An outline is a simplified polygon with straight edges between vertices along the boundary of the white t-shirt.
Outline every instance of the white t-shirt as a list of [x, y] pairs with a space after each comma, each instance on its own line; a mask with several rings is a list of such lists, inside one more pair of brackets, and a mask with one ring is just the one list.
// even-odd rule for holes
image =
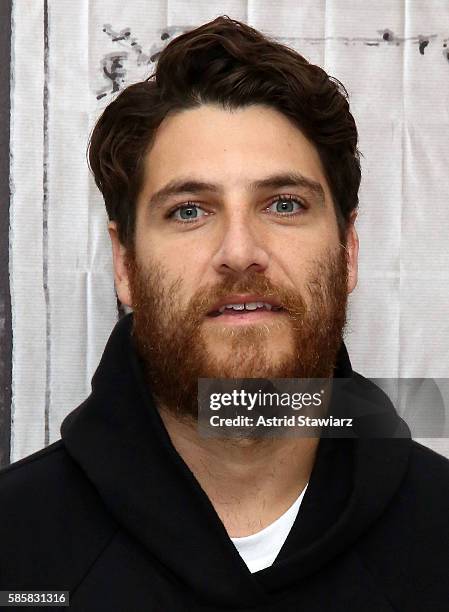
[[303, 498], [308, 485], [307, 483], [297, 500], [293, 504], [288, 510], [275, 521], [262, 530], [254, 534], [248, 536], [231, 538], [239, 553], [248, 567], [251, 573], [253, 573], [265, 568], [271, 566], [283, 545], [293, 525], [297, 515]]

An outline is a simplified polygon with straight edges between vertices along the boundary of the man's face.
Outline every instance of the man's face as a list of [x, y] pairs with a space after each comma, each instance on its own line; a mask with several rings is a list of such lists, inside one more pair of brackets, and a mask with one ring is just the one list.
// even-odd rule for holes
[[[158, 129], [154, 143], [146, 157], [144, 184], [137, 201], [134, 251], [128, 253], [118, 241], [115, 222], [109, 223], [113, 245], [116, 288], [120, 300], [134, 309], [134, 336], [152, 392], [163, 406], [180, 415], [197, 416], [197, 378], [279, 378], [331, 376], [344, 329], [347, 297], [357, 282], [358, 239], [351, 219], [345, 248], [340, 242], [332, 198], [316, 149], [288, 119], [273, 108], [257, 105], [231, 112], [210, 104], [167, 117]], [[235, 303], [234, 295], [259, 297], [248, 302], [275, 302], [284, 308], [278, 313], [270, 310], [209, 316], [219, 303]], [[155, 194], [177, 182], [171, 194]]]

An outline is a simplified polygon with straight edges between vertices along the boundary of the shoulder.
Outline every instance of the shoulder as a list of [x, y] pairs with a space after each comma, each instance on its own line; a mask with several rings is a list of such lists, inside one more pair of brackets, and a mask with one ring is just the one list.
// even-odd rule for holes
[[411, 446], [410, 458], [408, 474], [408, 478], [411, 483], [415, 483], [426, 492], [434, 491], [446, 495], [446, 499], [449, 499], [449, 459], [413, 439]]
[[0, 495], [2, 502], [0, 506], [0, 516], [5, 514], [10, 509], [19, 514], [31, 512], [30, 503], [35, 516], [43, 519], [50, 514], [58, 512], [68, 503], [75, 503], [76, 498], [81, 502], [87, 503], [100, 500], [84, 474], [66, 451], [63, 443], [59, 440], [51, 445], [0, 470]]
[[24, 478], [26, 480], [40, 472], [44, 476], [50, 477], [53, 470], [62, 466], [62, 461], [66, 453], [61, 440], [52, 444], [20, 460], [19, 460], [0, 470], [0, 491], [6, 490], [10, 487], [14, 488], [16, 485], [20, 485]]
[[[0, 555], [0, 586], [23, 588], [47, 587], [47, 576], [58, 577], [58, 584], [66, 583], [68, 588], [82, 575], [118, 529], [97, 492], [77, 465], [68, 454], [62, 442], [59, 441], [15, 463], [0, 471], [0, 540], [2, 544]], [[67, 564], [67, 554], [71, 562]], [[44, 565], [39, 561], [46, 559]]]
[[[449, 596], [447, 576], [449, 565], [449, 459], [416, 441], [412, 441], [409, 456], [407, 469], [400, 485], [384, 510], [382, 517], [371, 525], [359, 542], [357, 548], [365, 568], [400, 610], [442, 610], [441, 605]], [[379, 474], [382, 479], [387, 474]]]
[[412, 440], [412, 451], [415, 456], [422, 462], [428, 462], [436, 466], [438, 466], [446, 472], [449, 470], [449, 459], [443, 455], [435, 451], [429, 447], [422, 444], [415, 440]]
[[[415, 440], [411, 440], [406, 467], [402, 479], [393, 496], [385, 508], [388, 514], [396, 517], [403, 527], [406, 524], [413, 525], [413, 533], [422, 528], [436, 529], [438, 525], [446, 524], [449, 528], [449, 459], [420, 443]], [[402, 438], [395, 440], [389, 440], [391, 445], [402, 443]], [[389, 473], [378, 474], [379, 479], [388, 479]]]
[[[396, 517], [396, 530], [401, 536], [403, 558], [399, 565], [412, 588], [407, 589], [407, 596], [410, 601], [410, 609], [424, 610], [440, 610], [442, 603], [448, 601], [449, 589], [447, 577], [449, 566], [449, 460], [431, 449], [413, 440], [407, 475], [397, 498], [397, 505], [399, 512]], [[396, 538], [392, 531], [389, 535], [390, 544]]]
[[422, 530], [438, 531], [439, 528], [444, 530], [444, 534], [449, 534], [449, 459], [418, 442], [413, 441], [410, 454], [408, 470], [402, 486], [401, 492], [404, 503], [413, 513], [418, 524], [416, 528]]

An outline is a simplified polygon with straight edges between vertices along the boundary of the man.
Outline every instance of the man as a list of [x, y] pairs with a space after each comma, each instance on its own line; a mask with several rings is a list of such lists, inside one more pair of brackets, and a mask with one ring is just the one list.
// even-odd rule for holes
[[[115, 326], [92, 382], [92, 395], [62, 422], [62, 439], [1, 473], [1, 534], [0, 587], [4, 590], [68, 590], [72, 610], [157, 610], [336, 610], [374, 612], [447, 610], [449, 605], [449, 461], [412, 440], [392, 407], [371, 383], [352, 370], [343, 339], [348, 295], [357, 284], [358, 237], [355, 228], [360, 178], [357, 132], [343, 86], [292, 50], [271, 41], [246, 25], [223, 16], [172, 41], [160, 55], [155, 77], [127, 88], [106, 108], [92, 134], [88, 159], [108, 210], [117, 293], [121, 302], [134, 310]], [[286, 436], [232, 439], [201, 437], [198, 428], [198, 378], [315, 378], [351, 380], [341, 408], [358, 417], [369, 404], [402, 437], [342, 436]]]

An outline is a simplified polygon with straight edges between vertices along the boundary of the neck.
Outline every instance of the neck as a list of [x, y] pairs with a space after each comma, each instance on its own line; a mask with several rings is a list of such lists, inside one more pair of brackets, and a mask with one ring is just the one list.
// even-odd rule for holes
[[277, 438], [253, 440], [227, 440], [203, 438], [198, 435], [196, 423], [181, 421], [169, 411], [160, 407], [159, 411], [172, 443], [207, 495], [224, 525], [230, 537], [242, 537], [258, 532], [273, 522], [287, 510], [298, 497], [308, 482], [313, 466], [319, 438]]

